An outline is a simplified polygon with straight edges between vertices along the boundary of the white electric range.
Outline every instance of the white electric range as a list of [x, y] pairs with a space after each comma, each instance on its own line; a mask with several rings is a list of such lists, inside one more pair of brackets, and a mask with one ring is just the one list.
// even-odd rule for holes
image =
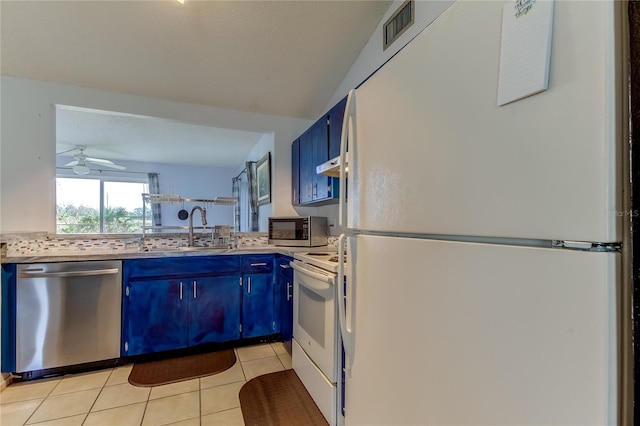
[[329, 424], [333, 426], [337, 424], [338, 412], [339, 388], [338, 383], [340, 379], [341, 359], [338, 355], [341, 347], [337, 308], [338, 292], [337, 280], [338, 256], [336, 252], [331, 253], [309, 252], [294, 254], [294, 259], [290, 264], [294, 270], [294, 294], [292, 360], [293, 368]]

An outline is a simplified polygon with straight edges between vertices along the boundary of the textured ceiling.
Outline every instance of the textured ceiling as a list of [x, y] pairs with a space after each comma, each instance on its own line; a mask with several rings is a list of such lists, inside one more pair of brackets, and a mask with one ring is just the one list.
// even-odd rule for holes
[[[0, 0], [0, 70], [3, 75], [60, 83], [149, 97], [265, 114], [314, 119], [320, 115], [392, 2], [388, 1], [185, 1], [184, 6], [174, 0], [142, 1], [22, 1]], [[102, 115], [95, 111], [62, 109], [57, 116], [57, 153], [77, 144], [91, 146], [87, 154], [104, 158], [179, 164], [238, 165], [261, 135], [110, 113]]]
[[55, 82], [151, 97], [268, 114], [313, 119], [320, 114], [375, 29], [391, 2], [387, 1], [202, 1], [186, 0], [183, 6], [177, 1], [2, 1], [0, 3], [2, 60], [0, 66], [3, 75]]
[[[128, 160], [157, 163], [218, 167], [227, 167], [240, 165], [261, 137], [261, 133], [225, 129], [201, 126], [156, 118], [76, 108], [58, 107], [56, 111], [56, 153], [63, 153], [79, 145], [87, 146], [85, 152], [88, 156], [113, 160]], [[75, 150], [63, 155], [72, 156], [79, 152]]]

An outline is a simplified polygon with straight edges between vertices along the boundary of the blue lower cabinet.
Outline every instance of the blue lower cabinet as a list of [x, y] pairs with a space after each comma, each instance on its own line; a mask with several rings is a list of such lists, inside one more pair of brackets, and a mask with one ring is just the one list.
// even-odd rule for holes
[[286, 348], [291, 352], [291, 343], [293, 323], [293, 271], [289, 263], [293, 259], [287, 256], [279, 256], [277, 260], [275, 299], [275, 313], [278, 330], [284, 343]]
[[275, 325], [273, 311], [273, 300], [274, 296], [273, 287], [273, 273], [263, 274], [248, 274], [243, 277], [242, 319], [242, 338], [256, 337], [274, 334]]
[[16, 271], [16, 264], [0, 264], [1, 292], [1, 322], [2, 326], [1, 335], [2, 342], [0, 355], [1, 367], [1, 372], [14, 372], [16, 369]]
[[246, 338], [268, 336], [278, 333], [280, 307], [274, 309], [274, 254], [255, 254], [178, 258], [163, 258], [125, 260], [123, 270], [124, 294], [123, 305], [122, 356], [131, 356], [184, 348], [209, 343], [220, 343]]
[[239, 270], [236, 274], [210, 277], [168, 279], [151, 279], [130, 282], [125, 291], [126, 329], [123, 337], [123, 356], [130, 356], [184, 348], [197, 345], [235, 340], [240, 339], [240, 275]]
[[187, 347], [187, 317], [189, 300], [179, 296], [184, 292], [184, 284], [179, 280], [148, 280], [131, 282], [127, 290], [128, 295], [127, 312], [128, 316], [127, 327], [128, 339], [123, 342], [124, 355], [137, 355]]
[[205, 343], [220, 342], [240, 339], [240, 305], [241, 295], [239, 283], [240, 273], [234, 275], [215, 277], [206, 277], [193, 280], [190, 284], [192, 288], [189, 312], [188, 342], [189, 346], [193, 346]]

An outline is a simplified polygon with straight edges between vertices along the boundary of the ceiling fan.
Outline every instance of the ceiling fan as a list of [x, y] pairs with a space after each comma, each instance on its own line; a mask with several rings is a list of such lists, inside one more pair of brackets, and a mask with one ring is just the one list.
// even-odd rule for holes
[[125, 170], [126, 167], [116, 164], [109, 160], [97, 158], [89, 157], [84, 153], [86, 146], [79, 145], [72, 149], [58, 154], [58, 155], [70, 152], [76, 150], [80, 151], [74, 155], [74, 160], [64, 165], [65, 166], [71, 166], [74, 173], [81, 175], [85, 175], [89, 173], [90, 169], [87, 163], [95, 164], [95, 165], [112, 168], [118, 170]]

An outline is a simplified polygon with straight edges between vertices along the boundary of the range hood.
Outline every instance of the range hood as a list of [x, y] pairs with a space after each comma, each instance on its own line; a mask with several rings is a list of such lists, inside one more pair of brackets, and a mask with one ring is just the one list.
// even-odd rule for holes
[[[316, 169], [316, 173], [332, 177], [340, 177], [340, 156], [338, 156], [317, 166]], [[348, 166], [345, 169], [345, 174], [348, 175]]]

